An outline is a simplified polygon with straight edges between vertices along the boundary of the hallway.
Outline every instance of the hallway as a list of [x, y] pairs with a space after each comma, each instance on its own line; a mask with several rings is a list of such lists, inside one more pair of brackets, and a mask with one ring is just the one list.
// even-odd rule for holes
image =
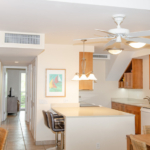
[[[17, 116], [15, 114], [9, 115], [6, 121], [2, 122], [1, 128], [2, 127], [8, 130], [8, 135], [7, 139], [6, 146], [5, 150], [46, 150], [46, 148], [50, 148], [50, 145], [43, 145], [37, 146], [34, 144], [34, 140], [32, 136], [30, 130], [29, 132], [29, 127], [27, 123], [25, 121], [25, 111], [20, 111]], [[53, 146], [52, 144], [51, 146]]]

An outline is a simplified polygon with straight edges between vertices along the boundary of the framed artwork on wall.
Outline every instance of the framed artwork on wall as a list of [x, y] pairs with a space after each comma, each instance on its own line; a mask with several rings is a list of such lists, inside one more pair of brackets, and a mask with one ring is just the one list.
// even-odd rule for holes
[[46, 97], [66, 97], [66, 69], [46, 69]]

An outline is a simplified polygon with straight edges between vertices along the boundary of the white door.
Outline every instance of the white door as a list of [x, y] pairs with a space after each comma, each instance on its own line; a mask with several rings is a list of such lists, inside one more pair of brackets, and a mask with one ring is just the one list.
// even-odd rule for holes
[[35, 115], [34, 117], [35, 109], [35, 83], [36, 85], [35, 78], [35, 65], [33, 68], [33, 69], [32, 84], [33, 82], [32, 86], [33, 85], [32, 95], [31, 108], [32, 108], [31, 111], [31, 132], [34, 138], [34, 129]]

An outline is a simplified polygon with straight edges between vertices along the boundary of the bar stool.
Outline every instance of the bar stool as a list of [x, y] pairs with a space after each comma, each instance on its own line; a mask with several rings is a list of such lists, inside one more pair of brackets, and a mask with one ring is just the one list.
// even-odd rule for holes
[[150, 134], [150, 125], [145, 125], [144, 127], [143, 125], [143, 130], [144, 134]]
[[138, 140], [133, 137], [133, 135], [130, 135], [131, 142], [133, 147], [133, 150], [147, 150], [147, 148], [146, 143]]
[[55, 133], [55, 138], [56, 146], [48, 149], [46, 150], [59, 150], [58, 145], [58, 133], [61, 132], [61, 150], [63, 150], [64, 144], [64, 131], [63, 133], [64, 129], [64, 121], [63, 116], [56, 115], [50, 112], [47, 112], [43, 110], [42, 113], [43, 111], [44, 121], [45, 125]]

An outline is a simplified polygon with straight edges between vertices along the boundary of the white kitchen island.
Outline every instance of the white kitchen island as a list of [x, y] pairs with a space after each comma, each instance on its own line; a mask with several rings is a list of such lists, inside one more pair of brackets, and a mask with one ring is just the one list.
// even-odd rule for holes
[[52, 110], [61, 115], [64, 116], [65, 120], [65, 135], [64, 140], [65, 138], [65, 150], [98, 150], [96, 149], [105, 150], [125, 150], [127, 149], [126, 142], [126, 135], [135, 134], [135, 117], [134, 115], [115, 110], [109, 108], [101, 107], [52, 107]]

